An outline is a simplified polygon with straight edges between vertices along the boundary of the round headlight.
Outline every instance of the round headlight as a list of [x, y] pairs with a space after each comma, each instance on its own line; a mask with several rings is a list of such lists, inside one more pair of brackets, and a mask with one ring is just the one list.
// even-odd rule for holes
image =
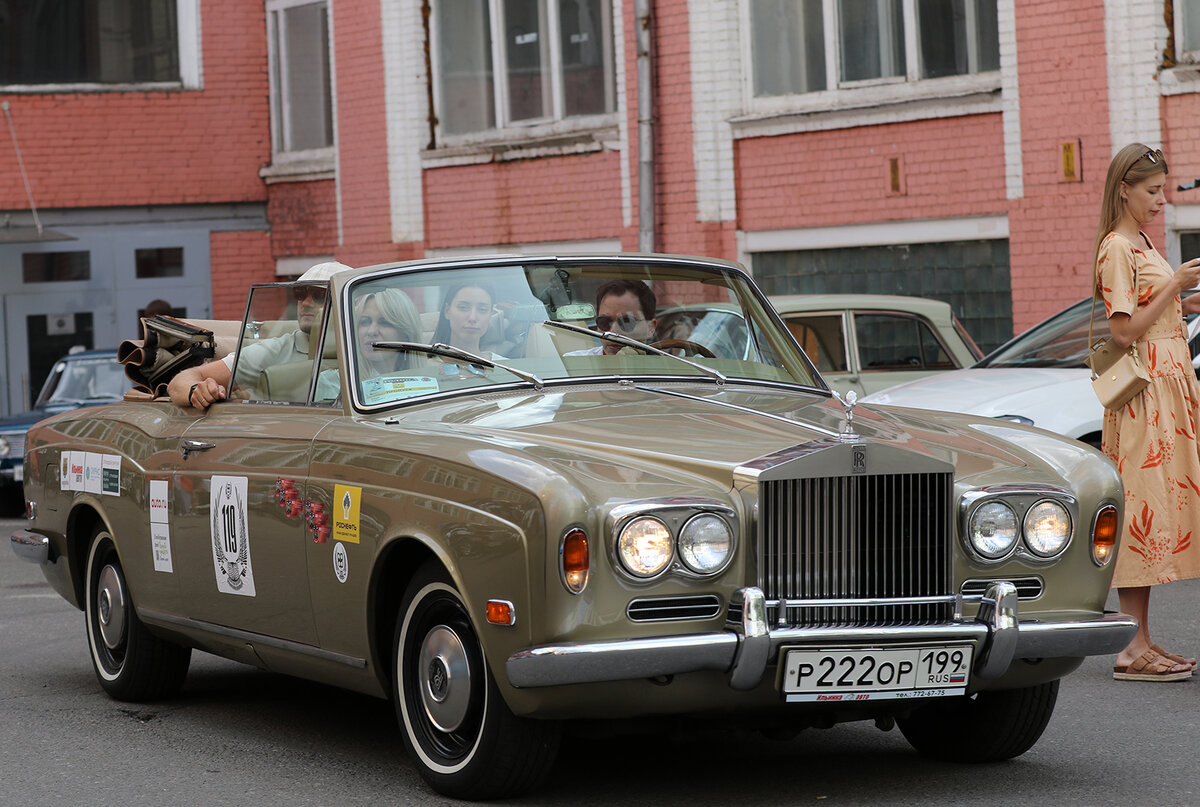
[[992, 501], [978, 507], [971, 516], [967, 535], [974, 550], [984, 557], [990, 559], [997, 559], [1009, 554], [1018, 539], [1017, 519], [1014, 512], [1007, 504], [997, 501]]
[[688, 569], [700, 574], [711, 574], [723, 568], [730, 556], [733, 543], [732, 530], [724, 519], [714, 514], [706, 513], [691, 518], [684, 526], [680, 533], [679, 542], [679, 552], [681, 560]]
[[10, 443], [7, 438], [0, 436], [0, 457], [4, 457], [8, 456], [10, 449]]
[[1041, 557], [1051, 557], [1061, 552], [1070, 538], [1071, 526], [1069, 513], [1060, 503], [1052, 501], [1042, 501], [1030, 509], [1024, 518], [1024, 532], [1025, 542], [1030, 551]]
[[662, 522], [653, 518], [644, 516], [633, 519], [621, 530], [618, 540], [618, 553], [623, 566], [631, 573], [639, 577], [651, 577], [662, 571], [669, 563], [673, 554], [673, 544], [670, 532]]

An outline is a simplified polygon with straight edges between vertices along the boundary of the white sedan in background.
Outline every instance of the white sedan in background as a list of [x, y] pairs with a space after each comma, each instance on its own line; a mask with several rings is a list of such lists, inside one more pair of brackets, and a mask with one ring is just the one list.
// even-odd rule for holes
[[[1100, 447], [1103, 410], [1091, 387], [1089, 370], [1084, 363], [1087, 353], [1089, 311], [1093, 312], [1093, 341], [1109, 335], [1102, 303], [1083, 300], [1056, 314], [993, 351], [972, 367], [938, 374], [890, 388], [863, 398], [865, 402], [982, 415], [1040, 427]], [[1199, 344], [1200, 317], [1188, 323], [1188, 334], [1195, 367], [1200, 361], [1196, 357]]]

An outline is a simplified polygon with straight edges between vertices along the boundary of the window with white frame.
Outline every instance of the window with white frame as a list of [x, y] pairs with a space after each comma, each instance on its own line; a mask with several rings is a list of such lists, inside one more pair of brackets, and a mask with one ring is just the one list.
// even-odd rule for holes
[[274, 154], [276, 158], [292, 156], [318, 156], [333, 146], [332, 86], [330, 73], [328, 7], [327, 0], [267, 0]]
[[758, 97], [807, 93], [883, 81], [911, 81], [999, 70], [997, 0], [750, 0], [750, 44], [753, 94]]
[[1177, 62], [1189, 64], [1200, 64], [1200, 0], [1169, 0], [1168, 5], [1172, 7], [1174, 22], [1174, 48]]
[[461, 135], [520, 125], [547, 123], [573, 117], [612, 113], [615, 107], [610, 0], [435, 0], [431, 35], [434, 58], [435, 111], [441, 135]]
[[195, 11], [192, 3], [179, 0], [44, 0], [40, 2], [0, 2], [0, 85], [175, 83], [181, 82], [180, 18], [190, 27], [189, 12]]

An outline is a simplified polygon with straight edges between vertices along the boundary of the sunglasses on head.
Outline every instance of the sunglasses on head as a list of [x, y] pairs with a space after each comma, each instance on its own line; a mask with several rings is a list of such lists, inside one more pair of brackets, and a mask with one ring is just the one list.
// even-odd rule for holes
[[607, 315], [600, 315], [596, 317], [596, 325], [599, 330], [604, 331], [611, 331], [614, 325], [622, 331], [627, 333], [636, 329], [640, 323], [644, 322], [645, 320], [631, 313], [625, 313], [615, 318]]
[[308, 285], [296, 287], [292, 291], [293, 298], [298, 302], [303, 302], [311, 297], [318, 304], [323, 303], [327, 295], [327, 291], [324, 287]]

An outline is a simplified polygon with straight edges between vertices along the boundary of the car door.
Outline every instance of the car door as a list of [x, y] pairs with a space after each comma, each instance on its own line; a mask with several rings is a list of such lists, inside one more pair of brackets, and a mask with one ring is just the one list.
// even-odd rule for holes
[[951, 353], [938, 337], [935, 328], [925, 318], [908, 313], [885, 311], [854, 311], [853, 316], [854, 354], [862, 392], [869, 394], [943, 370], [957, 369]]
[[[308, 470], [313, 438], [337, 412], [309, 403], [322, 312], [315, 321], [300, 322], [291, 306], [292, 288], [276, 284], [253, 287], [233, 373], [232, 400], [214, 404], [183, 432], [180, 448], [182, 458], [175, 486], [186, 491], [191, 510], [180, 537], [191, 554], [186, 570], [198, 595], [189, 616], [218, 625], [315, 646], [316, 642], [307, 571], [305, 509]], [[281, 330], [278, 336], [264, 337], [263, 330], [269, 320]], [[313, 302], [306, 286], [305, 304]], [[244, 365], [254, 370], [243, 378]]]
[[852, 353], [853, 341], [850, 337], [851, 317], [849, 312], [841, 311], [791, 313], [781, 315], [787, 327], [829, 386], [843, 394], [853, 390], [860, 396], [864, 394], [864, 388]]
[[307, 473], [313, 437], [331, 416], [328, 409], [231, 402], [217, 404], [186, 430], [180, 445], [184, 458], [173, 485], [187, 495], [189, 515], [181, 519], [176, 554], [186, 545], [189, 557], [176, 567], [192, 578], [198, 600], [189, 608], [189, 617], [223, 626], [308, 644], [316, 644], [308, 582], [304, 509]]

